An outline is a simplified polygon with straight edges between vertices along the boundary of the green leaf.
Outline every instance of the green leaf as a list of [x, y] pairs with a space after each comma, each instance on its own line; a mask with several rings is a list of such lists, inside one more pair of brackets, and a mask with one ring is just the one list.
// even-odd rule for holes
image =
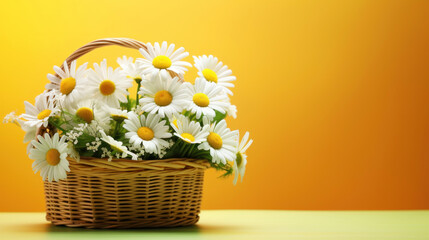
[[90, 157], [94, 156], [94, 152], [90, 151], [82, 151], [84, 152], [79, 152], [80, 156], [86, 157]]
[[218, 112], [220, 111], [215, 110], [216, 114], [213, 120], [213, 122], [216, 122], [217, 123], [224, 119], [225, 119], [226, 115], [227, 116], [226, 112], [224, 113]]
[[226, 177], [230, 176], [233, 172], [233, 170], [232, 166], [228, 163], [224, 164], [220, 163], [216, 163], [210, 162], [211, 166], [212, 167], [216, 169], [218, 171], [224, 171], [224, 173], [220, 176], [218, 177]]

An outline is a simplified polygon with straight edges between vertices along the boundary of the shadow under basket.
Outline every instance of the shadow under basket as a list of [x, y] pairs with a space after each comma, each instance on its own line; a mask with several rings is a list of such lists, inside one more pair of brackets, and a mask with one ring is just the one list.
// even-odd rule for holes
[[199, 219], [200, 206], [202, 197], [204, 170], [210, 166], [207, 160], [185, 159], [175, 159], [135, 161], [123, 159], [112, 160], [92, 158], [83, 158], [78, 162], [69, 158], [71, 172], [67, 174], [67, 179], [56, 182], [45, 181], [44, 185], [45, 191], [47, 212], [46, 219], [56, 225], [63, 225], [71, 227], [102, 228], [136, 228], [159, 227], [170, 227], [185, 226], [195, 224]]

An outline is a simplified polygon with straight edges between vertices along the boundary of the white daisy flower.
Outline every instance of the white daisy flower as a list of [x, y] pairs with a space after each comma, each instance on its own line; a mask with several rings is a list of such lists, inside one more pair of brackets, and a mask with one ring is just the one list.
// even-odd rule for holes
[[167, 45], [167, 42], [164, 41], [161, 46], [156, 42], [153, 47], [150, 42], [146, 44], [147, 50], [141, 49], [138, 51], [143, 55], [145, 59], [140, 58], [136, 60], [140, 65], [142, 69], [144, 74], [151, 75], [155, 75], [159, 73], [163, 75], [169, 75], [168, 71], [176, 72], [174, 73], [179, 74], [183, 74], [188, 69], [185, 67], [189, 67], [193, 66], [189, 63], [181, 60], [189, 55], [182, 46], [174, 52], [175, 45], [173, 44]]
[[253, 140], [249, 138], [249, 132], [246, 132], [241, 141], [239, 145], [238, 145], [236, 158], [234, 162], [233, 169], [235, 174], [233, 183], [236, 184], [238, 179], [239, 175], [241, 176], [241, 180], [242, 182], [245, 172], [245, 170], [247, 162], [247, 156], [245, 152], [250, 146], [253, 142]]
[[100, 122], [108, 121], [108, 117], [107, 113], [103, 110], [100, 103], [94, 100], [90, 99], [87, 99], [77, 102], [76, 106], [70, 107], [72, 108], [67, 109], [70, 113], [78, 117], [82, 120], [89, 124], [94, 120], [96, 120]]
[[210, 125], [210, 132], [207, 137], [207, 141], [198, 146], [198, 149], [210, 150], [210, 154], [214, 163], [220, 163], [226, 164], [226, 161], [234, 161], [236, 158], [238, 142], [238, 130], [232, 131], [227, 127], [226, 122], [227, 121], [223, 120], [218, 123]]
[[184, 87], [182, 82], [176, 77], [172, 78], [169, 76], [158, 75], [152, 75], [150, 81], [144, 81], [138, 93], [143, 97], [139, 101], [142, 110], [146, 112], [150, 112], [152, 114], [158, 114], [162, 117], [168, 116], [167, 117], [171, 118], [173, 114], [180, 113], [187, 104], [186, 97], [187, 99], [186, 90]]
[[101, 140], [109, 144], [112, 149], [120, 153], [122, 153], [122, 156], [120, 157], [124, 158], [129, 155], [130, 156], [132, 157], [132, 160], [137, 160], [137, 155], [129, 151], [128, 150], [126, 146], [123, 146], [123, 143], [119, 141], [117, 141], [113, 138], [111, 136], [107, 136], [105, 132], [104, 131], [100, 131], [101, 135], [102, 135]]
[[139, 65], [136, 61], [134, 64], [134, 60], [132, 57], [128, 57], [124, 56], [122, 58], [118, 58], [117, 61], [117, 62], [126, 75], [126, 77], [130, 78], [136, 81], [137, 82], [141, 82], [144, 77], [144, 76], [141, 69], [138, 65]]
[[59, 135], [57, 132], [52, 138], [46, 133], [44, 137], [40, 136], [37, 137], [38, 141], [34, 140], [30, 143], [35, 147], [30, 150], [29, 157], [34, 160], [33, 165], [33, 169], [36, 174], [39, 170], [41, 175], [44, 181], [46, 179], [50, 182], [54, 181], [58, 181], [67, 177], [66, 172], [70, 171], [69, 167], [69, 163], [67, 159], [67, 143], [65, 143], [65, 138], [64, 136], [59, 139]]
[[128, 119], [128, 114], [127, 110], [122, 110], [117, 108], [113, 108], [106, 105], [104, 107], [104, 111], [108, 113], [113, 120], [121, 122], [122, 121], [126, 119]]
[[94, 63], [94, 70], [90, 69], [88, 77], [88, 82], [87, 87], [90, 93], [93, 94], [93, 98], [109, 105], [113, 107], [119, 107], [119, 102], [126, 102], [127, 100], [126, 95], [129, 94], [127, 90], [128, 88], [132, 87], [132, 80], [126, 77], [119, 67], [115, 69], [114, 71], [112, 67], [107, 67], [106, 58], [100, 64]]
[[215, 110], [216, 110], [224, 114], [229, 106], [228, 98], [226, 94], [222, 91], [222, 87], [216, 85], [215, 83], [206, 81], [203, 79], [197, 78], [194, 85], [187, 83], [183, 84], [187, 87], [188, 103], [187, 110], [196, 115], [198, 120], [202, 115], [206, 116], [210, 119], [212, 119], [216, 116]]
[[236, 80], [236, 76], [232, 76], [232, 71], [225, 65], [215, 57], [211, 55], [208, 56], [205, 55], [201, 56], [193, 56], [195, 62], [194, 66], [198, 69], [198, 73], [199, 77], [211, 82], [214, 82], [223, 87], [228, 94], [233, 95], [232, 91], [227, 88], [234, 87], [232, 81]]
[[38, 128], [42, 126], [46, 127], [48, 125], [48, 121], [49, 117], [54, 116], [59, 110], [55, 108], [50, 94], [45, 91], [45, 92], [41, 94], [36, 97], [35, 106], [26, 101], [24, 102], [25, 108], [26, 113], [19, 116], [25, 120], [25, 124], [31, 127], [35, 126]]
[[184, 141], [185, 141], [192, 144], [199, 143], [205, 141], [209, 133], [209, 130], [210, 126], [205, 124], [202, 128], [199, 123], [194, 121], [190, 121], [186, 116], [181, 115], [177, 121], [170, 123], [170, 124], [175, 131], [174, 135], [175, 135]]
[[125, 135], [125, 137], [130, 139], [130, 143], [135, 147], [143, 146], [146, 152], [151, 153], [155, 153], [159, 154], [165, 148], [169, 147], [169, 143], [163, 139], [169, 138], [173, 135], [168, 132], [169, 128], [166, 124], [165, 120], [160, 121], [160, 116], [158, 115], [149, 114], [148, 116], [142, 115], [139, 116], [133, 112], [129, 112], [129, 119], [125, 120], [123, 127], [128, 131]]
[[64, 61], [64, 70], [57, 66], [54, 66], [54, 70], [59, 77], [48, 73], [47, 77], [51, 82], [46, 85], [46, 89], [51, 90], [57, 90], [60, 94], [64, 95], [63, 102], [62, 104], [66, 106], [72, 104], [79, 99], [85, 96], [86, 84], [87, 63], [83, 64], [76, 71], [76, 60], [71, 63], [69, 70], [69, 65]]
[[207, 141], [203, 142], [202, 144], [198, 146], [198, 149], [210, 150], [210, 154], [214, 163], [221, 163], [226, 164], [226, 161], [234, 161], [236, 157], [237, 153], [238, 137], [238, 130], [232, 131], [226, 127], [226, 123], [224, 119], [218, 123], [210, 125], [210, 132], [207, 137]]

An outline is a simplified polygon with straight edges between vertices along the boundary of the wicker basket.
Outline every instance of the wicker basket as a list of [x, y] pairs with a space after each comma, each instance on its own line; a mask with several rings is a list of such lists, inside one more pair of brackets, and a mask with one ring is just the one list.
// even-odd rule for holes
[[[200, 206], [202, 194], [204, 170], [210, 166], [207, 160], [185, 159], [174, 159], [135, 161], [123, 159], [115, 159], [109, 162], [107, 159], [83, 158], [78, 162], [69, 158], [71, 172], [67, 173], [67, 179], [56, 182], [44, 182], [47, 212], [46, 219], [56, 225], [63, 225], [71, 227], [104, 228], [132, 228], [185, 226], [195, 224], [199, 219]], [[144, 44], [136, 40], [120, 38], [113, 39], [99, 39], [80, 48], [67, 58], [68, 65], [74, 60], [96, 48], [109, 45], [115, 45], [138, 49], [146, 49]], [[172, 76], [176, 75], [170, 72]]]
[[137, 162], [130, 160], [120, 159], [109, 162], [105, 159], [81, 159], [79, 163], [69, 158], [71, 171], [68, 175], [67, 179], [56, 182], [44, 182], [45, 189], [47, 212], [46, 218], [54, 224], [72, 227], [103, 228], [130, 228], [183, 226], [195, 224], [199, 220], [200, 202], [201, 204], [204, 171], [208, 166], [207, 160], [179, 159], [155, 160]]

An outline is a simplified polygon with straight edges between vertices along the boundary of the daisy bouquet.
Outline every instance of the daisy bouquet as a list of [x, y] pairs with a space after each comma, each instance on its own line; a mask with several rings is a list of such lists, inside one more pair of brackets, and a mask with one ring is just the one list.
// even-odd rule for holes
[[[234, 185], [239, 176], [243, 177], [247, 161], [245, 152], [252, 142], [247, 131], [240, 140], [239, 131], [229, 129], [225, 120], [227, 116], [236, 117], [236, 106], [232, 105], [229, 97], [233, 94], [231, 90], [235, 78], [231, 70], [213, 55], [194, 57], [194, 66], [198, 71], [198, 76], [193, 83], [185, 81], [185, 73], [192, 64], [182, 60], [189, 55], [182, 47], [175, 50], [175, 44], [162, 43], [148, 43], [140, 46], [139, 51], [143, 55], [135, 60], [125, 56], [117, 60], [119, 67], [109, 67], [106, 60], [95, 64], [90, 68], [87, 63], [78, 66], [76, 60], [67, 59], [62, 66], [54, 66], [54, 74], [47, 74], [48, 81], [45, 91], [36, 97], [35, 103], [25, 102], [25, 113], [17, 116], [13, 113], [6, 116], [5, 121], [16, 123], [25, 131], [24, 142], [28, 143], [29, 157], [34, 160], [33, 170], [40, 173], [43, 179], [50, 182], [65, 179], [70, 171], [70, 161], [103, 159], [108, 162], [124, 159], [139, 162], [154, 160], [185, 158], [206, 160], [213, 168], [224, 171], [225, 176], [234, 173]], [[131, 93], [132, 86], [137, 86], [135, 93]], [[83, 54], [76, 52], [74, 58]]]

